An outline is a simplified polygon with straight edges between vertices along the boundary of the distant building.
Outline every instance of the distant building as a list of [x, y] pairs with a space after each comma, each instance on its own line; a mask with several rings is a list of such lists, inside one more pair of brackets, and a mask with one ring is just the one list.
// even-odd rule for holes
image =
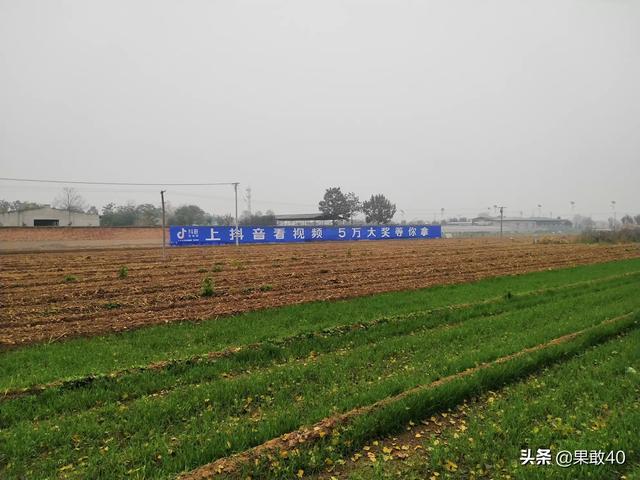
[[320, 213], [315, 213], [311, 214], [293, 214], [275, 215], [276, 225], [280, 226], [295, 225], [332, 225], [335, 219], [333, 217]]
[[[545, 232], [561, 232], [571, 229], [572, 223], [568, 220], [559, 218], [537, 217], [504, 217], [502, 220], [504, 231], [522, 233]], [[500, 217], [481, 216], [474, 218], [471, 222], [473, 226], [492, 227], [499, 227], [501, 222]]]
[[31, 227], [86, 226], [100, 226], [99, 215], [95, 214], [68, 212], [68, 211], [45, 206], [43, 207], [9, 212], [0, 214], [0, 226], [11, 227], [18, 227], [22, 226]]

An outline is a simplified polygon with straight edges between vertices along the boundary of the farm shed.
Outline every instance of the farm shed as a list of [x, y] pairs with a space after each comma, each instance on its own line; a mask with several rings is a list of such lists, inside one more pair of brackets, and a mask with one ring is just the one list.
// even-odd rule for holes
[[[532, 232], [559, 232], [571, 229], [572, 223], [568, 220], [559, 218], [539, 217], [505, 217], [502, 219], [504, 231], [525, 233]], [[500, 217], [481, 216], [473, 219], [472, 226], [486, 226], [499, 227], [501, 222]]]
[[99, 226], [99, 215], [95, 214], [79, 213], [53, 208], [49, 206], [39, 208], [20, 210], [0, 214], [0, 226], [4, 226], [19, 227], [23, 226], [30, 227], [40, 227], [45, 226], [49, 227], [66, 226]]
[[320, 213], [314, 213], [310, 214], [291, 214], [275, 215], [276, 223], [277, 226], [297, 225], [332, 225], [335, 219], [333, 217]]

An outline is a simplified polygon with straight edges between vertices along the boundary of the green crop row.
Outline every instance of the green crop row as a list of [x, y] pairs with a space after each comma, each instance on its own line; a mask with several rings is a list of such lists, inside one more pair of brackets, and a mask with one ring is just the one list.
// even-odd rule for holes
[[[446, 428], [443, 435], [430, 437], [422, 445], [424, 449], [404, 462], [381, 462], [375, 465], [363, 463], [343, 473], [342, 477], [356, 480], [402, 478], [413, 480], [428, 478], [451, 479], [465, 478], [590, 479], [637, 478], [640, 471], [640, 351], [640, 332], [636, 329], [628, 335], [589, 350], [574, 358], [507, 388], [467, 411], [465, 429]], [[585, 451], [624, 452], [625, 461], [621, 464], [605, 460], [600, 464], [574, 464], [568, 467], [557, 466], [554, 456], [561, 451]], [[551, 449], [551, 465], [521, 464], [521, 450], [530, 450], [535, 459], [538, 449]]]
[[278, 342], [267, 342], [222, 358], [205, 359], [200, 362], [181, 362], [160, 370], [154, 369], [130, 372], [122, 375], [83, 379], [55, 388], [47, 389], [36, 396], [32, 395], [3, 402], [3, 407], [0, 411], [0, 428], [5, 428], [18, 421], [28, 419], [40, 420], [55, 414], [68, 413], [85, 409], [108, 402], [129, 401], [142, 396], [160, 392], [166, 392], [180, 386], [197, 384], [215, 379], [222, 374], [231, 375], [259, 368], [265, 368], [284, 362], [324, 353], [375, 343], [382, 339], [417, 333], [444, 325], [454, 325], [474, 318], [494, 316], [508, 311], [512, 312], [564, 298], [577, 299], [637, 281], [640, 275], [634, 274], [567, 288], [505, 298], [453, 310], [443, 309], [429, 313], [407, 314], [396, 317], [386, 317], [369, 324], [350, 325], [347, 329], [294, 337]]
[[56, 381], [106, 373], [166, 360], [181, 359], [251, 343], [277, 340], [292, 336], [359, 322], [367, 322], [380, 317], [381, 312], [398, 315], [457, 304], [476, 302], [510, 293], [515, 294], [534, 290], [558, 287], [570, 283], [592, 280], [608, 276], [636, 272], [640, 269], [640, 258], [561, 270], [540, 272], [514, 277], [501, 277], [460, 285], [444, 286], [405, 292], [396, 292], [335, 302], [317, 302], [243, 314], [200, 323], [187, 322], [146, 328], [134, 331], [91, 338], [81, 338], [59, 343], [37, 345], [0, 353], [0, 391]]
[[[9, 415], [4, 419], [9, 426], [0, 432], [0, 463], [7, 463], [3, 471], [5, 477], [32, 476], [35, 471], [51, 477], [61, 468], [85, 478], [121, 478], [128, 474], [157, 478], [170, 475], [246, 449], [335, 413], [370, 404], [412, 388], [548, 341], [563, 335], [600, 324], [604, 320], [640, 309], [640, 298], [636, 298], [638, 278], [631, 276], [611, 281], [610, 286], [599, 285], [568, 295], [550, 293], [544, 303], [514, 298], [512, 310], [504, 306], [498, 313], [485, 304], [485, 314], [464, 316], [466, 310], [454, 311], [463, 317], [420, 329], [418, 322], [405, 332], [392, 330], [416, 319], [386, 323], [359, 333], [372, 335], [360, 344], [354, 339], [339, 346], [330, 342], [342, 340], [342, 336], [319, 337], [318, 342], [328, 341], [329, 349], [301, 355], [308, 350], [294, 352], [274, 364], [237, 366], [233, 373], [215, 370], [226, 361], [239, 361], [235, 357], [197, 365], [180, 375], [203, 375], [191, 383], [180, 385], [129, 400], [125, 392], [117, 399], [95, 397], [93, 384], [68, 392], [69, 398], [82, 403], [83, 394], [91, 397], [88, 410], [69, 408], [56, 411], [36, 404], [47, 396], [34, 396], [32, 408], [41, 408], [42, 420]], [[153, 371], [137, 377], [138, 381], [155, 381]], [[208, 367], [214, 370], [209, 376], [203, 373]], [[285, 342], [284, 348], [299, 347]]]

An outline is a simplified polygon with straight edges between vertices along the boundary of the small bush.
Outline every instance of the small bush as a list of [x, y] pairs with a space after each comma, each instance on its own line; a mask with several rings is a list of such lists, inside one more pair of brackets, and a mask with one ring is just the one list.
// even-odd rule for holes
[[203, 273], [207, 272], [207, 269], [203, 267], [199, 268], [197, 270], [198, 273]]
[[578, 237], [578, 241], [584, 243], [629, 243], [640, 242], [640, 228], [624, 228], [614, 231], [598, 231], [592, 230], [581, 233]]
[[242, 289], [241, 292], [246, 295], [253, 293], [255, 289], [252, 287], [246, 287]]
[[64, 278], [64, 282], [67, 283], [72, 283], [77, 282], [78, 278], [74, 275], [66, 275]]
[[219, 263], [217, 263], [213, 266], [212, 271], [215, 272], [222, 272], [223, 270], [223, 265]]
[[237, 269], [237, 270], [241, 270], [244, 269], [244, 265], [243, 262], [238, 259], [235, 259], [231, 261], [231, 265]]
[[273, 290], [273, 285], [268, 284], [264, 284], [259, 287], [259, 289], [260, 291], [265, 292]]
[[109, 309], [116, 309], [121, 307], [122, 305], [118, 302], [106, 302], [108, 303], [104, 304], [104, 308]]
[[545, 245], [552, 244], [567, 244], [572, 243], [570, 239], [564, 236], [554, 236], [552, 237], [544, 237], [538, 240], [537, 239], [537, 243]]
[[202, 283], [200, 295], [203, 297], [209, 297], [214, 296], [215, 292], [215, 288], [213, 280], [209, 277], [205, 277]]
[[126, 266], [121, 266], [118, 272], [118, 278], [123, 279], [128, 277], [128, 267]]

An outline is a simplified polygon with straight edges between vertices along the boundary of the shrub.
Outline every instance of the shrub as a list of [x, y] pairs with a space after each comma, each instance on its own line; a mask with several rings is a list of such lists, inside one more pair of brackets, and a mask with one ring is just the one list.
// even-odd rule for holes
[[544, 237], [538, 240], [537, 243], [545, 245], [548, 244], [568, 244], [572, 242], [569, 238], [562, 236], [547, 236], [549, 237]]
[[215, 263], [212, 269], [213, 272], [219, 272], [223, 271], [223, 265], [220, 263]]
[[273, 286], [269, 284], [264, 284], [259, 287], [259, 289], [260, 291], [265, 292], [273, 290]]
[[240, 270], [244, 269], [244, 265], [243, 262], [238, 259], [235, 259], [231, 261], [231, 265], [237, 269]]
[[74, 275], [66, 275], [64, 278], [64, 282], [66, 283], [70, 283], [77, 282], [77, 277]]
[[209, 277], [205, 277], [202, 283], [200, 295], [203, 297], [210, 297], [214, 295], [215, 293], [215, 288], [213, 280]]
[[640, 242], [640, 228], [625, 228], [615, 231], [598, 231], [592, 230], [581, 233], [578, 237], [578, 241], [584, 243], [625, 243]]
[[126, 266], [121, 266], [118, 272], [118, 278], [123, 279], [128, 277], [128, 267]]

